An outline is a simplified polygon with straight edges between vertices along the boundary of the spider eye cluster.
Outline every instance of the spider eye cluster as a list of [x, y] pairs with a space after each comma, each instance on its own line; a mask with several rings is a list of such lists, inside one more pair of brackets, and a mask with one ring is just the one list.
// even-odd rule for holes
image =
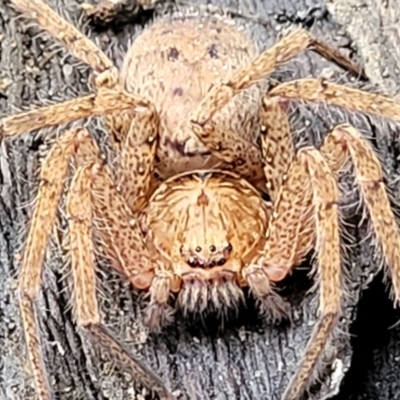
[[219, 247], [215, 245], [211, 245], [207, 248], [203, 248], [202, 246], [198, 245], [194, 248], [194, 252], [190, 250], [186, 250], [182, 245], [180, 250], [183, 257], [187, 258], [187, 263], [190, 267], [211, 268], [217, 266], [222, 266], [226, 263], [230, 253], [231, 253], [233, 248], [230, 242], [225, 246]]

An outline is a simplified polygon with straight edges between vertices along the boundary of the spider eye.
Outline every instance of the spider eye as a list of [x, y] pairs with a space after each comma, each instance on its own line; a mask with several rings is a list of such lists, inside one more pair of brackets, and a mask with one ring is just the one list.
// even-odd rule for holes
[[220, 266], [224, 265], [226, 263], [226, 259], [225, 258], [221, 258], [223, 259], [219, 259], [217, 262], [217, 265]]
[[216, 246], [215, 245], [211, 245], [209, 249], [210, 249], [210, 252], [214, 253], [216, 250]]
[[226, 246], [226, 250], [230, 253], [231, 252], [233, 248], [231, 243], [228, 243], [227, 248]]
[[198, 264], [197, 260], [194, 258], [190, 258], [188, 262], [188, 265], [191, 267], [196, 267]]

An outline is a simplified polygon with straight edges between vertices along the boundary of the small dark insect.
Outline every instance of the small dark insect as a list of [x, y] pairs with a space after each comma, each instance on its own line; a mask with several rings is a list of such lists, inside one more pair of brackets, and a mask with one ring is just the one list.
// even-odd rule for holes
[[[14, 4], [34, 18], [65, 45], [75, 57], [90, 65], [95, 73], [96, 94], [0, 119], [0, 134], [5, 138], [47, 126], [63, 124], [92, 116], [104, 116], [113, 145], [120, 158], [115, 178], [104, 161], [95, 142], [84, 128], [68, 130], [51, 149], [42, 167], [40, 188], [23, 259], [19, 287], [20, 304], [29, 356], [39, 399], [46, 400], [52, 398], [40, 351], [34, 304], [40, 285], [42, 262], [70, 161], [75, 162], [76, 170], [68, 195], [67, 206], [77, 322], [94, 336], [135, 376], [167, 398], [173, 398], [160, 379], [101, 326], [95, 292], [95, 278], [93, 233], [101, 240], [111, 265], [129, 279], [134, 287], [151, 292], [146, 320], [154, 328], [159, 328], [166, 319], [167, 304], [174, 293], [183, 312], [203, 312], [209, 307], [235, 307], [242, 298], [242, 288], [247, 286], [263, 306], [280, 315], [287, 306], [272, 289], [273, 283], [282, 281], [313, 248], [317, 254], [321, 289], [320, 317], [300, 365], [284, 395], [284, 400], [296, 400], [302, 394], [341, 311], [341, 265], [337, 174], [349, 157], [353, 162], [358, 183], [392, 276], [396, 301], [400, 300], [400, 237], [382, 180], [382, 168], [371, 146], [354, 127], [346, 124], [336, 126], [327, 136], [320, 149], [310, 148], [295, 151], [284, 106], [286, 99], [321, 102], [363, 112], [376, 114], [400, 121], [400, 104], [391, 99], [312, 78], [282, 83], [266, 93], [257, 83], [287, 61], [309, 48], [356, 74], [363, 73], [354, 63], [303, 30], [296, 30], [261, 54], [247, 36], [225, 18], [160, 20], [139, 36], [128, 52], [121, 73], [93, 43], [40, 0], [13, 0]], [[267, 192], [272, 202], [262, 200], [261, 192]]]

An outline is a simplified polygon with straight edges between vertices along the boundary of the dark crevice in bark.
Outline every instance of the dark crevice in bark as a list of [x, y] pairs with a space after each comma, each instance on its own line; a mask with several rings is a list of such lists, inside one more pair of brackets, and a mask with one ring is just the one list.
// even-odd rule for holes
[[[383, 355], [390, 342], [391, 328], [398, 320], [398, 314], [393, 309], [392, 303], [389, 297], [389, 292], [386, 285], [383, 284], [383, 275], [381, 272], [370, 286], [363, 294], [359, 302], [357, 316], [350, 330], [352, 337], [351, 341], [353, 352], [352, 365], [343, 382], [339, 395], [332, 399], [337, 400], [347, 399], [351, 400], [372, 399], [387, 399], [391, 398], [390, 391], [381, 390], [384, 388], [379, 386], [379, 381], [371, 379], [371, 374], [375, 369], [374, 365], [378, 354]], [[384, 377], [381, 375], [380, 380]]]

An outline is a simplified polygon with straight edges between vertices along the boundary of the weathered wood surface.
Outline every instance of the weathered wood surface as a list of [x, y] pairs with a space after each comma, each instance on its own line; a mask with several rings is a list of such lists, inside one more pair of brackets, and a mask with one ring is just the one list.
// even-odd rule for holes
[[[400, 327], [398, 323], [400, 315], [399, 310], [393, 310], [391, 302], [388, 298], [387, 288], [381, 282], [380, 275], [365, 294], [359, 305], [357, 320], [352, 329], [353, 337], [352, 343], [353, 351], [353, 357], [352, 366], [343, 383], [340, 394], [334, 400], [350, 399], [365, 400], [375, 399], [379, 400], [394, 399], [400, 397]], [[394, 0], [327, 0], [326, 5], [335, 20], [342, 25], [357, 48], [362, 59], [368, 76], [381, 92], [399, 99], [400, 91], [400, 7], [398, 1]], [[396, 159], [398, 155], [397, 151], [392, 151], [392, 156]]]
[[326, 0], [327, 7], [337, 22], [341, 24], [354, 42], [357, 47], [362, 58], [369, 78], [380, 87], [381, 91], [389, 95], [398, 97], [400, 93], [400, 49], [399, 45], [400, 41], [400, 10], [399, 3], [395, 0], [379, 1], [381, 0]]
[[[223, 334], [193, 333], [182, 320], [159, 336], [149, 336], [142, 323], [141, 312], [144, 303], [125, 281], [104, 266], [99, 275], [99, 292], [103, 320], [134, 352], [139, 354], [162, 375], [171, 389], [183, 399], [278, 399], [298, 363], [316, 320], [316, 291], [306, 292], [312, 286], [305, 271], [299, 271], [285, 283], [284, 294], [293, 304], [293, 323], [289, 326], [276, 327], [254, 322], [252, 316]], [[1, 350], [0, 369], [0, 398], [15, 399], [34, 399], [15, 294], [19, 264], [13, 256], [21, 253], [37, 187], [37, 173], [45, 137], [54, 137], [63, 131], [62, 127], [8, 141], [2, 145], [0, 211], [0, 327]], [[37, 301], [47, 368], [50, 372], [50, 381], [58, 399], [121, 399], [140, 398], [141, 389], [132, 385], [132, 378], [120, 372], [111, 361], [76, 330], [71, 311], [68, 270], [54, 237], [43, 275], [43, 293]], [[74, 59], [48, 35], [36, 29], [33, 24], [17, 20], [7, 1], [3, 0], [0, 5], [0, 115], [72, 98], [90, 92], [90, 70]], [[344, 176], [343, 212], [350, 226], [346, 230], [354, 237], [357, 244], [348, 251], [347, 264], [351, 281], [344, 304], [343, 317], [327, 355], [333, 361], [334, 369], [325, 369], [321, 386], [315, 387], [309, 399], [329, 398], [338, 392], [343, 376], [349, 368], [352, 354], [349, 332], [350, 323], [355, 319], [355, 307], [363, 287], [376, 273], [378, 264], [372, 256], [369, 240], [364, 240], [368, 230], [366, 223], [358, 224], [357, 193], [352, 190], [352, 182]], [[249, 0], [243, 1], [211, 2], [215, 4], [225, 3], [242, 11], [262, 17], [266, 22], [264, 26], [238, 20], [263, 48], [272, 45], [283, 30], [295, 23], [310, 27], [315, 34], [353, 56], [355, 49], [344, 28], [333, 22], [324, 4], [318, 1], [274, 1]], [[395, 177], [400, 175], [397, 161], [399, 132], [394, 124], [322, 107], [302, 107], [292, 115], [294, 137], [317, 144], [334, 124], [349, 120], [362, 129], [366, 136], [372, 137], [388, 171], [389, 185], [395, 194], [399, 192]], [[133, 23], [116, 32], [112, 31], [97, 33], [85, 26], [78, 3], [74, 0], [52, 0], [52, 5], [69, 20], [85, 31], [120, 65], [129, 42], [141, 28], [139, 23]], [[276, 75], [276, 79], [290, 79], [294, 77], [323, 76], [360, 86], [332, 65], [309, 53], [300, 57]], [[89, 124], [103, 143], [106, 134], [95, 120]]]

